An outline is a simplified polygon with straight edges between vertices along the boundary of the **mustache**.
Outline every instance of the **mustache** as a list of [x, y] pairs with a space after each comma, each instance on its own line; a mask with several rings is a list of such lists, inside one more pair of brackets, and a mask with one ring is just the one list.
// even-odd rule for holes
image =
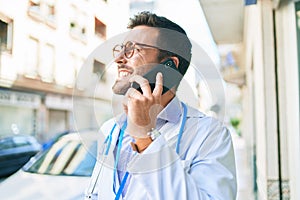
[[122, 65], [118, 65], [118, 69], [128, 69], [132, 70], [132, 67], [129, 66], [124, 64], [120, 64]]

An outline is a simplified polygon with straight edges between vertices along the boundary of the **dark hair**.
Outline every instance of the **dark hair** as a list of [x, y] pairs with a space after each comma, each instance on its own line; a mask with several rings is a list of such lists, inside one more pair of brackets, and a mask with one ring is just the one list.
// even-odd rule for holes
[[[127, 28], [132, 29], [137, 26], [142, 25], [153, 27], [164, 28], [176, 31], [181, 33], [185, 35], [187, 35], [184, 29], [182, 28], [177, 24], [164, 17], [160, 16], [158, 16], [155, 14], [148, 11], [144, 11], [139, 13], [132, 18], [131, 17], [128, 25]], [[190, 56], [187, 60], [181, 56], [166, 50], [160, 50], [160, 52], [158, 58], [160, 61], [164, 58], [174, 56], [178, 57], [179, 61], [178, 70], [183, 76], [186, 72], [190, 63]], [[189, 45], [191, 48], [191, 44], [189, 41]]]

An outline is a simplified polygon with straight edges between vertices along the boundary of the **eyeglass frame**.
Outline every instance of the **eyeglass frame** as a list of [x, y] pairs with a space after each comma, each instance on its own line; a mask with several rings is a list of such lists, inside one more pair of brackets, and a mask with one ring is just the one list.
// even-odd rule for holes
[[[144, 47], [147, 47], [156, 49], [161, 50], [158, 47], [146, 44], [130, 41], [128, 41], [124, 44], [118, 44], [114, 46], [112, 50], [113, 52], [113, 57], [116, 58], [123, 52], [125, 57], [128, 59], [130, 59], [134, 54], [136, 52], [134, 51], [139, 49], [135, 48], [136, 45]], [[132, 43], [133, 45], [132, 44], [132, 49], [126, 51], [126, 46], [128, 43]], [[121, 49], [117, 51], [116, 48], [117, 47], [121, 47]], [[126, 52], [130, 52], [131, 50], [131, 52], [128, 57], [128, 53], [127, 55]]]

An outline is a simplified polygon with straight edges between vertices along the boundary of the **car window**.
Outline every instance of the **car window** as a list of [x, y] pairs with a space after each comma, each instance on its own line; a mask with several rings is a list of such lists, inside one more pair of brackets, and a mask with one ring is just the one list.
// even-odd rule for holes
[[59, 175], [82, 176], [91, 176], [92, 172], [96, 159], [92, 154], [92, 152], [95, 153], [97, 149], [97, 143], [96, 141], [89, 144], [82, 144], [80, 140], [68, 140], [63, 137], [63, 138], [56, 142], [54, 145], [38, 158], [33, 163], [27, 170], [27, 171], [35, 173], [44, 174]]
[[0, 150], [2, 150], [9, 149], [14, 147], [14, 143], [12, 142], [11, 138], [4, 138], [6, 139], [2, 139], [0, 142]]
[[13, 140], [15, 148], [16, 147], [29, 146], [30, 144], [30, 142], [24, 137], [14, 137]]

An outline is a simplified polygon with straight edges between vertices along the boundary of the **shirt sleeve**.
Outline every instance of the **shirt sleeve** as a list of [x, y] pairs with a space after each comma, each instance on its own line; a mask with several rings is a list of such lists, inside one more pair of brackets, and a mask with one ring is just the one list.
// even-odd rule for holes
[[168, 142], [163, 135], [158, 138], [141, 154], [137, 154], [128, 166], [128, 170], [134, 180], [143, 186], [148, 194], [149, 199], [182, 199], [205, 200], [209, 199], [220, 200], [235, 200], [236, 196], [236, 181], [235, 162], [232, 142], [230, 133], [225, 127], [221, 127], [210, 130], [204, 139], [198, 140], [197, 135], [193, 135], [189, 136], [190, 142], [185, 142], [183, 153], [179, 156]]

